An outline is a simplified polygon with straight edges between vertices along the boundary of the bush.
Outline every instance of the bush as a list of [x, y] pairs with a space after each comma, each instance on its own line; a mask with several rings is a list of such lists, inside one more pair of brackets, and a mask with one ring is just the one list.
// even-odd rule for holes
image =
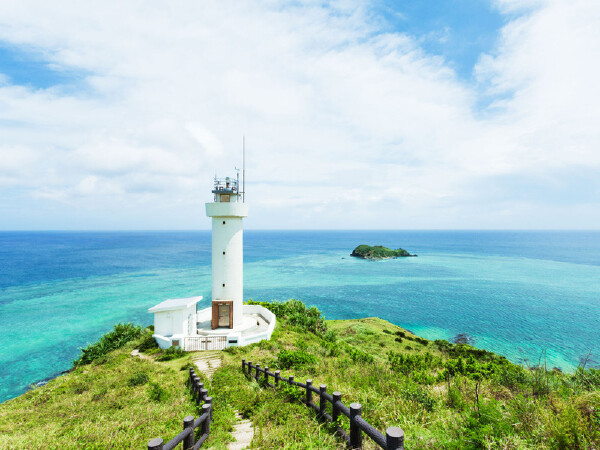
[[167, 399], [167, 391], [161, 387], [157, 382], [151, 382], [148, 387], [148, 396], [150, 400], [157, 402], [161, 402]]
[[428, 393], [426, 390], [416, 385], [411, 385], [406, 386], [402, 391], [402, 396], [408, 400], [414, 401], [420, 404], [428, 411], [433, 411], [435, 406], [436, 402]]
[[141, 385], [146, 384], [149, 380], [149, 376], [145, 373], [136, 373], [127, 379], [127, 385], [132, 387]]
[[374, 357], [371, 355], [357, 348], [350, 347], [346, 349], [346, 350], [350, 357], [354, 363], [365, 363], [369, 364], [374, 362]]
[[187, 355], [187, 354], [184, 350], [177, 346], [172, 346], [163, 351], [161, 355], [155, 360], [160, 361], [167, 361], [176, 359], [181, 358]]
[[317, 359], [314, 355], [310, 354], [303, 350], [283, 350], [278, 353], [276, 363], [279, 369], [288, 369], [296, 367], [303, 367], [312, 365], [316, 363]]
[[147, 351], [159, 348], [157, 343], [150, 333], [143, 338], [138, 347], [139, 351], [142, 352], [147, 352]]
[[103, 335], [99, 340], [92, 344], [90, 344], [86, 347], [81, 349], [81, 355], [72, 363], [75, 367], [87, 364], [97, 360], [112, 351], [122, 347], [127, 343], [139, 337], [142, 331], [142, 327], [129, 323], [119, 323], [114, 326], [113, 330]]

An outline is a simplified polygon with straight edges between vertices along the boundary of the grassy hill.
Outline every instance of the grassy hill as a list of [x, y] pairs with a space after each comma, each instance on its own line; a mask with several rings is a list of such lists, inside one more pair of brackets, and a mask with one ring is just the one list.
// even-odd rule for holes
[[[325, 322], [316, 308], [307, 309], [298, 300], [289, 302], [264, 304], [278, 315], [278, 324], [271, 340], [222, 352], [223, 365], [206, 385], [214, 399], [215, 418], [207, 448], [226, 448], [236, 410], [255, 421], [256, 431], [253, 446], [263, 448], [331, 449], [342, 447], [327, 425], [319, 423], [312, 412], [302, 404], [303, 391], [288, 385], [277, 391], [245, 378], [241, 370], [242, 359], [280, 370], [284, 376], [293, 375], [300, 381], [312, 378], [314, 385], [327, 384], [329, 392], [340, 390], [344, 404], [360, 402], [364, 419], [380, 430], [399, 425], [406, 433], [406, 449], [524, 448], [600, 448], [600, 371], [585, 369], [571, 375], [543, 369], [528, 369], [512, 364], [503, 357], [462, 344], [425, 340], [383, 320], [375, 318]], [[148, 345], [149, 329], [109, 353], [93, 356], [90, 363], [80, 365], [73, 371], [0, 406], [0, 448], [62, 447], [67, 448], [143, 448], [149, 439], [159, 436], [169, 439], [180, 431], [183, 416], [196, 413], [185, 386], [186, 369], [190, 363], [188, 355], [169, 361], [157, 361], [169, 356]], [[144, 360], [130, 356], [131, 349], [144, 347], [150, 359]]]

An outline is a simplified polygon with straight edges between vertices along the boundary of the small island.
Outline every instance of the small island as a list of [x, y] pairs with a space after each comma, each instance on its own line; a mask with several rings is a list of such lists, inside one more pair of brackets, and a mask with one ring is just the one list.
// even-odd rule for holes
[[388, 259], [400, 257], [413, 257], [418, 256], [415, 254], [410, 254], [407, 250], [400, 248], [394, 250], [380, 245], [376, 246], [362, 245], [358, 245], [353, 251], [350, 256], [366, 259], [374, 260], [375, 259]]

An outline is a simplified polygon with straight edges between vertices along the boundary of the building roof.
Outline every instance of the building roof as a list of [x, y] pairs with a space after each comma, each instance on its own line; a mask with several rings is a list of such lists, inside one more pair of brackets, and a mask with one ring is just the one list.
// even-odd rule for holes
[[174, 299], [168, 299], [162, 302], [155, 306], [148, 309], [149, 313], [174, 310], [184, 309], [196, 304], [204, 298], [201, 296], [197, 296], [195, 297], [184, 298]]

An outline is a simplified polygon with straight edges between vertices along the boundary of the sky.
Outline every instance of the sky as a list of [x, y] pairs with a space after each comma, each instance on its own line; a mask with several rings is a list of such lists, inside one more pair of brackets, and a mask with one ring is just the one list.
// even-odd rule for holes
[[467, 0], [341, 1], [106, 0], [102, 2], [18, 0], [0, 2], [0, 230], [65, 230], [210, 229], [203, 203], [212, 201], [213, 176], [233, 176], [242, 164], [242, 141], [246, 140], [246, 198], [251, 212], [244, 227], [258, 229], [600, 229], [600, 3], [596, 0]]

